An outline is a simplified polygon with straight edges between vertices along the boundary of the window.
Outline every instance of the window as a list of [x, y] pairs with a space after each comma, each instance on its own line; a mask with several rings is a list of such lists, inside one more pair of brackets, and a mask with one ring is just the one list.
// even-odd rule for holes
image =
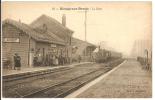
[[3, 42], [14, 43], [19, 43], [19, 38], [3, 38]]

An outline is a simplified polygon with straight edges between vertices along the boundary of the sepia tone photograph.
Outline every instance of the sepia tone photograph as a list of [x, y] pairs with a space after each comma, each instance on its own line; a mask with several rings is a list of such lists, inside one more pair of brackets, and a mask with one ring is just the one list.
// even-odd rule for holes
[[2, 87], [1, 94], [2, 98], [152, 98], [152, 1], [97, 1], [82, 1], [84, 2], [76, 1], [77, 2], [69, 1], [65, 2], [61, 1], [57, 2], [53, 1], [4, 1], [1, 4], [1, 24], [2, 28], [1, 33], [1, 65], [2, 77], [1, 75]]

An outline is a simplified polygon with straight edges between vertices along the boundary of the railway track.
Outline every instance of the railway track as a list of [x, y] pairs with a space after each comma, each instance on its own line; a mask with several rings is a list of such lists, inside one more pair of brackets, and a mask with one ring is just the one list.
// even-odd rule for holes
[[43, 71], [38, 71], [34, 73], [29, 72], [27, 73], [23, 73], [19, 75], [17, 74], [18, 75], [14, 74], [16, 75], [3, 76], [3, 82], [9, 82], [13, 81], [20, 80], [32, 77], [45, 75], [48, 74], [57, 72], [71, 69], [72, 68], [66, 67], [62, 68], [56, 69], [51, 69]]
[[[12, 75], [3, 76], [3, 82], [9, 82], [13, 81], [20, 80], [33, 77], [38, 76], [40, 76], [52, 73], [63, 71], [72, 69], [72, 67], [61, 67], [63, 68], [50, 69], [42, 71], [41, 69], [41, 71], [31, 72], [24, 73]], [[83, 65], [90, 64], [88, 63], [84, 64], [81, 65]], [[77, 67], [80, 65], [75, 65]]]
[[80, 76], [66, 81], [62, 83], [59, 83], [52, 86], [47, 87], [41, 90], [37, 91], [36, 92], [25, 95], [22, 97], [31, 98], [47, 98], [51, 97], [55, 98], [64, 97], [70, 93], [81, 87], [92, 80], [100, 76], [106, 72], [110, 70], [111, 69], [106, 68], [106, 71], [105, 68], [100, 68], [100, 69], [90, 72]]
[[[5, 87], [7, 87], [11, 88], [11, 84], [13, 86], [24, 83], [24, 84], [26, 83], [30, 83], [28, 82], [33, 81], [44, 78], [44, 77], [48, 77], [54, 74], [57, 74], [68, 71], [73, 69], [73, 67], [62, 67], [64, 68], [49, 69], [50, 70], [41, 71], [37, 71], [33, 73], [29, 72], [31, 73], [23, 73], [19, 75], [15, 75], [3, 76], [3, 83]], [[85, 65], [87, 64], [83, 64], [81, 65], [83, 66], [76, 65], [75, 66], [79, 68], [79, 67], [83, 67]], [[89, 65], [93, 65], [92, 63], [87, 63], [88, 66]]]
[[[3, 84], [6, 83], [3, 87], [3, 95], [4, 97], [19, 98], [47, 98], [52, 97], [56, 98], [63, 97], [69, 94], [79, 88], [91, 81], [103, 74], [109, 71], [114, 67], [111, 66], [107, 67], [103, 67], [103, 64], [92, 64], [88, 65], [80, 66], [69, 69], [64, 69], [54, 72], [46, 74], [40, 74], [38, 77], [37, 74], [33, 80], [33, 77], [24, 79], [18, 79], [13, 82], [13, 80], [3, 82]], [[120, 61], [119, 63], [121, 63]]]
[[[68, 69], [62, 70], [61, 70], [47, 74], [41, 75], [41, 74], [28, 78], [23, 77], [22, 79], [17, 79], [9, 81], [3, 81], [3, 96], [6, 97], [16, 98], [17, 97], [23, 97], [21, 96], [30, 93], [28, 92], [36, 91], [41, 88], [41, 89], [47, 87], [49, 85], [53, 85], [57, 83], [58, 82], [64, 82], [66, 79], [71, 78], [72, 78], [81, 74], [81, 75], [86, 73], [87, 72], [93, 71], [94, 70], [99, 68], [94, 67], [96, 68], [89, 68], [88, 66], [92, 66], [95, 64], [88, 64], [87, 63], [87, 67], [85, 67], [86, 65], [85, 64], [81, 66], [72, 67]], [[66, 75], [64, 78], [63, 75]], [[73, 77], [72, 75], [72, 74], [74, 75]], [[70, 73], [73, 72], [74, 72], [74, 73]]]

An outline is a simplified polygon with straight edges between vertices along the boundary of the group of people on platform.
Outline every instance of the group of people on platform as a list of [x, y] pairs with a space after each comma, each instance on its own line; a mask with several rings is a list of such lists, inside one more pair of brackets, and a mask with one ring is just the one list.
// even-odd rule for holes
[[35, 56], [33, 60], [33, 66], [42, 66], [40, 65], [46, 66], [50, 66], [63, 65], [66, 63], [67, 63], [67, 58], [60, 55], [61, 56], [51, 55], [46, 55], [46, 56], [44, 59], [43, 57], [41, 61], [40, 58], [40, 57]]
[[46, 55], [45, 57], [35, 56], [33, 59], [33, 66], [52, 66], [63, 65], [69, 63], [71, 63], [70, 58], [71, 57], [65, 57], [61, 55], [57, 56], [59, 55]]
[[[71, 58], [70, 57], [66, 57], [61, 55], [58, 56], [54, 55], [46, 55], [44, 58], [40, 56], [34, 56], [33, 61], [33, 66], [54, 66], [68, 64], [72, 63]], [[19, 54], [17, 53], [15, 53], [13, 59], [14, 59], [14, 63], [13, 67], [14, 65], [13, 69], [16, 70], [20, 70], [21, 68], [21, 58]], [[82, 59], [80, 55], [79, 55], [77, 60], [79, 61], [76, 61], [80, 63]], [[8, 63], [7, 66], [10, 65], [11, 62], [6, 62]]]

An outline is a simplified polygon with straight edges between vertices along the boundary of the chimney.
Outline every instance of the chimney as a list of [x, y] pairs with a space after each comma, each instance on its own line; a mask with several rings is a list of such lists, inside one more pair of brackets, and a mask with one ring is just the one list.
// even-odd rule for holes
[[62, 19], [62, 25], [65, 26], [66, 26], [66, 16], [67, 15], [63, 14]]
[[21, 23], [21, 20], [19, 18], [19, 23]]

